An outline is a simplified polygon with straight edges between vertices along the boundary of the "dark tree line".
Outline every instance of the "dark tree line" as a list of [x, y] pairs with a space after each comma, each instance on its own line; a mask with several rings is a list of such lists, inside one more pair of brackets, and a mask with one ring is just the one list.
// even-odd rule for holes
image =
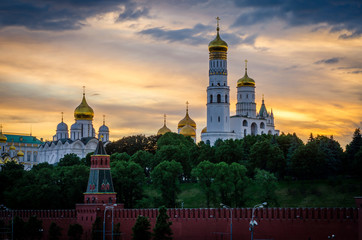
[[[213, 206], [220, 202], [234, 206], [244, 206], [250, 186], [261, 187], [258, 199], [276, 203], [273, 194], [277, 180], [284, 179], [298, 180], [303, 179], [320, 179], [343, 175], [354, 177], [362, 177], [362, 141], [360, 129], [356, 129], [351, 142], [347, 146], [345, 152], [333, 137], [311, 135], [305, 145], [295, 134], [246, 136], [244, 139], [236, 140], [217, 141], [213, 147], [202, 142], [195, 144], [191, 139], [175, 133], [167, 133], [161, 137], [157, 136], [146, 137], [142, 135], [126, 137], [108, 144], [106, 148], [111, 157], [111, 164], [113, 180], [117, 197], [127, 208], [142, 207], [149, 207], [152, 201], [154, 206], [164, 205], [168, 207], [179, 206], [180, 183], [187, 182], [197, 182], [207, 201], [206, 206]], [[22, 166], [11, 162], [3, 165], [0, 174], [0, 202], [10, 208], [37, 209], [74, 208], [75, 204], [83, 201], [83, 193], [86, 187], [89, 173], [90, 153], [85, 159], [80, 159], [74, 154], [68, 154], [56, 165], [41, 163], [29, 171], [25, 171]], [[158, 191], [161, 196], [145, 196], [145, 186]]]

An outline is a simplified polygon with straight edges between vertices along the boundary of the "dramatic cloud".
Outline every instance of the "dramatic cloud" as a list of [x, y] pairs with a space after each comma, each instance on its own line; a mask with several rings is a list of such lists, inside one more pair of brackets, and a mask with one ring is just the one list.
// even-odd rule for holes
[[327, 59], [323, 59], [316, 62], [314, 63], [317, 64], [323, 64], [321, 63], [328, 64], [334, 64], [339, 62], [341, 58], [335, 57], [333, 58]]
[[289, 26], [299, 26], [317, 24], [328, 24], [331, 28], [331, 32], [339, 32], [343, 30], [350, 31], [347, 33], [342, 33], [340, 36], [341, 39], [356, 38], [360, 37], [362, 33], [362, 13], [361, 15], [362, 4], [360, 1], [350, 0], [336, 0], [332, 1], [328, 0], [301, 1], [297, 0], [278, 0], [274, 1], [266, 0], [257, 1], [251, 0], [234, 0], [235, 5], [241, 8], [248, 9], [245, 13], [241, 14], [238, 19], [234, 22], [234, 26], [242, 26], [263, 23], [276, 19], [284, 20]]
[[143, 15], [147, 15], [149, 11], [145, 8], [139, 8], [136, 4], [131, 2], [128, 0], [107, 0], [103, 1], [95, 0], [63, 0], [59, 1], [41, 0], [29, 0], [25, 1], [21, 0], [2, 0], [0, 3], [0, 27], [13, 26], [23, 26], [29, 29], [40, 30], [50, 30], [54, 31], [75, 29], [79, 29], [85, 25], [85, 20], [88, 18], [96, 15], [114, 11], [120, 11], [121, 13], [118, 19], [119, 21], [123, 19], [137, 19]]

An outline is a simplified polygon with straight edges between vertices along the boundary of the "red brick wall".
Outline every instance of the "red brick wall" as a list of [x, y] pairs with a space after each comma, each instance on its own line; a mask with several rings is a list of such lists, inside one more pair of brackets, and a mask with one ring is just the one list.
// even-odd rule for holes
[[[359, 216], [357, 208], [267, 208], [256, 210], [256, 219], [259, 225], [255, 227], [254, 235], [254, 239], [297, 240], [313, 240], [326, 239], [333, 234], [339, 239], [354, 240], [361, 239], [359, 236]], [[173, 223], [172, 226], [175, 240], [230, 239], [230, 210], [221, 208], [219, 209], [169, 209], [168, 214]], [[47, 239], [48, 230], [51, 223], [53, 221], [63, 228], [63, 239], [67, 239], [68, 224], [80, 223], [83, 227], [84, 231], [84, 239], [91, 239], [91, 227], [98, 215], [103, 221], [104, 205], [79, 204], [76, 210], [18, 210], [13, 213], [27, 220], [31, 215], [36, 215], [43, 221], [44, 233], [44, 239]], [[157, 209], [124, 209], [121, 204], [114, 209], [114, 223], [121, 223], [122, 240], [127, 240], [131, 239], [132, 229], [138, 215], [149, 216], [153, 229], [158, 212]], [[249, 225], [252, 209], [248, 208], [233, 209], [233, 239], [250, 239]], [[111, 230], [111, 211], [108, 210], [106, 216], [106, 229]], [[3, 210], [0, 214], [0, 219], [5, 219], [9, 220], [9, 212]]]

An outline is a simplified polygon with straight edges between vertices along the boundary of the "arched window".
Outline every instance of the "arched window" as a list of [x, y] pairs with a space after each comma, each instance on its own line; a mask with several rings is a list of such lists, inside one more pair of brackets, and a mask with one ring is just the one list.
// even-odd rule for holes
[[225, 103], [228, 103], [228, 95], [225, 95]]
[[263, 129], [265, 128], [265, 126], [264, 122], [261, 122], [260, 124], [260, 128]]
[[210, 103], [214, 102], [213, 101], [213, 95], [211, 93], [210, 98]]
[[245, 119], [243, 122], [243, 126], [247, 127], [248, 125], [248, 123]]
[[219, 93], [217, 96], [217, 103], [221, 103], [221, 95]]
[[244, 128], [244, 138], [246, 136], [247, 132], [246, 128], [245, 130]]
[[251, 124], [251, 135], [254, 136], [258, 134], [257, 125], [255, 122]]
[[218, 122], [220, 122], [220, 116], [218, 116]]
[[217, 83], [218, 86], [220, 86], [220, 83]]

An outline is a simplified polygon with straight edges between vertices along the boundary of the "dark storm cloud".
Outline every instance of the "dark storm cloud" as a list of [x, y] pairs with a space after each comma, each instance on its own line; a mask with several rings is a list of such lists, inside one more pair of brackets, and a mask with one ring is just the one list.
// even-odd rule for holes
[[332, 27], [331, 32], [346, 30], [351, 31], [350, 35], [345, 33], [340, 35], [340, 39], [356, 38], [361, 36], [362, 32], [362, 13], [362, 2], [357, 0], [315, 0], [311, 1], [299, 0], [261, 0], [257, 1], [253, 0], [234, 0], [236, 6], [243, 8], [250, 8], [249, 10], [238, 17], [233, 26], [240, 26], [251, 25], [268, 21], [274, 19], [279, 19], [284, 20], [289, 26], [296, 26], [326, 23]]
[[197, 24], [192, 28], [188, 28], [173, 30], [169, 30], [162, 28], [157, 27], [155, 28], [146, 29], [139, 32], [139, 34], [146, 35], [148, 35], [154, 38], [164, 40], [170, 42], [181, 42], [186, 41], [195, 44], [202, 44], [207, 43], [208, 39], [204, 37], [202, 33], [204, 33], [211, 28], [202, 24]]
[[[148, 35], [155, 39], [163, 40], [169, 42], [182, 42], [189, 43], [197, 45], [206, 44], [213, 38], [207, 35], [211, 31], [215, 31], [213, 26], [208, 26], [201, 24], [197, 24], [192, 28], [186, 28], [174, 30], [170, 30], [158, 27], [146, 29], [139, 32], [139, 34], [144, 35]], [[221, 38], [225, 40], [228, 44], [233, 45], [242, 44], [247, 45], [251, 45], [253, 46], [256, 40], [257, 35], [243, 36], [237, 34], [233, 34], [222, 32], [224, 33], [220, 33]]]
[[315, 62], [315, 64], [323, 64], [321, 63], [328, 64], [334, 64], [339, 62], [341, 58], [335, 57], [333, 58], [327, 59], [323, 59]]
[[119, 20], [123, 19], [138, 18], [143, 14], [147, 14], [146, 10], [138, 9], [136, 5], [128, 0], [26, 0], [0, 0], [0, 28], [8, 26], [23, 26], [29, 29], [40, 30], [50, 30], [57, 31], [62, 30], [79, 29], [84, 25], [83, 21], [87, 18], [95, 15], [117, 10], [124, 9], [119, 18]]

